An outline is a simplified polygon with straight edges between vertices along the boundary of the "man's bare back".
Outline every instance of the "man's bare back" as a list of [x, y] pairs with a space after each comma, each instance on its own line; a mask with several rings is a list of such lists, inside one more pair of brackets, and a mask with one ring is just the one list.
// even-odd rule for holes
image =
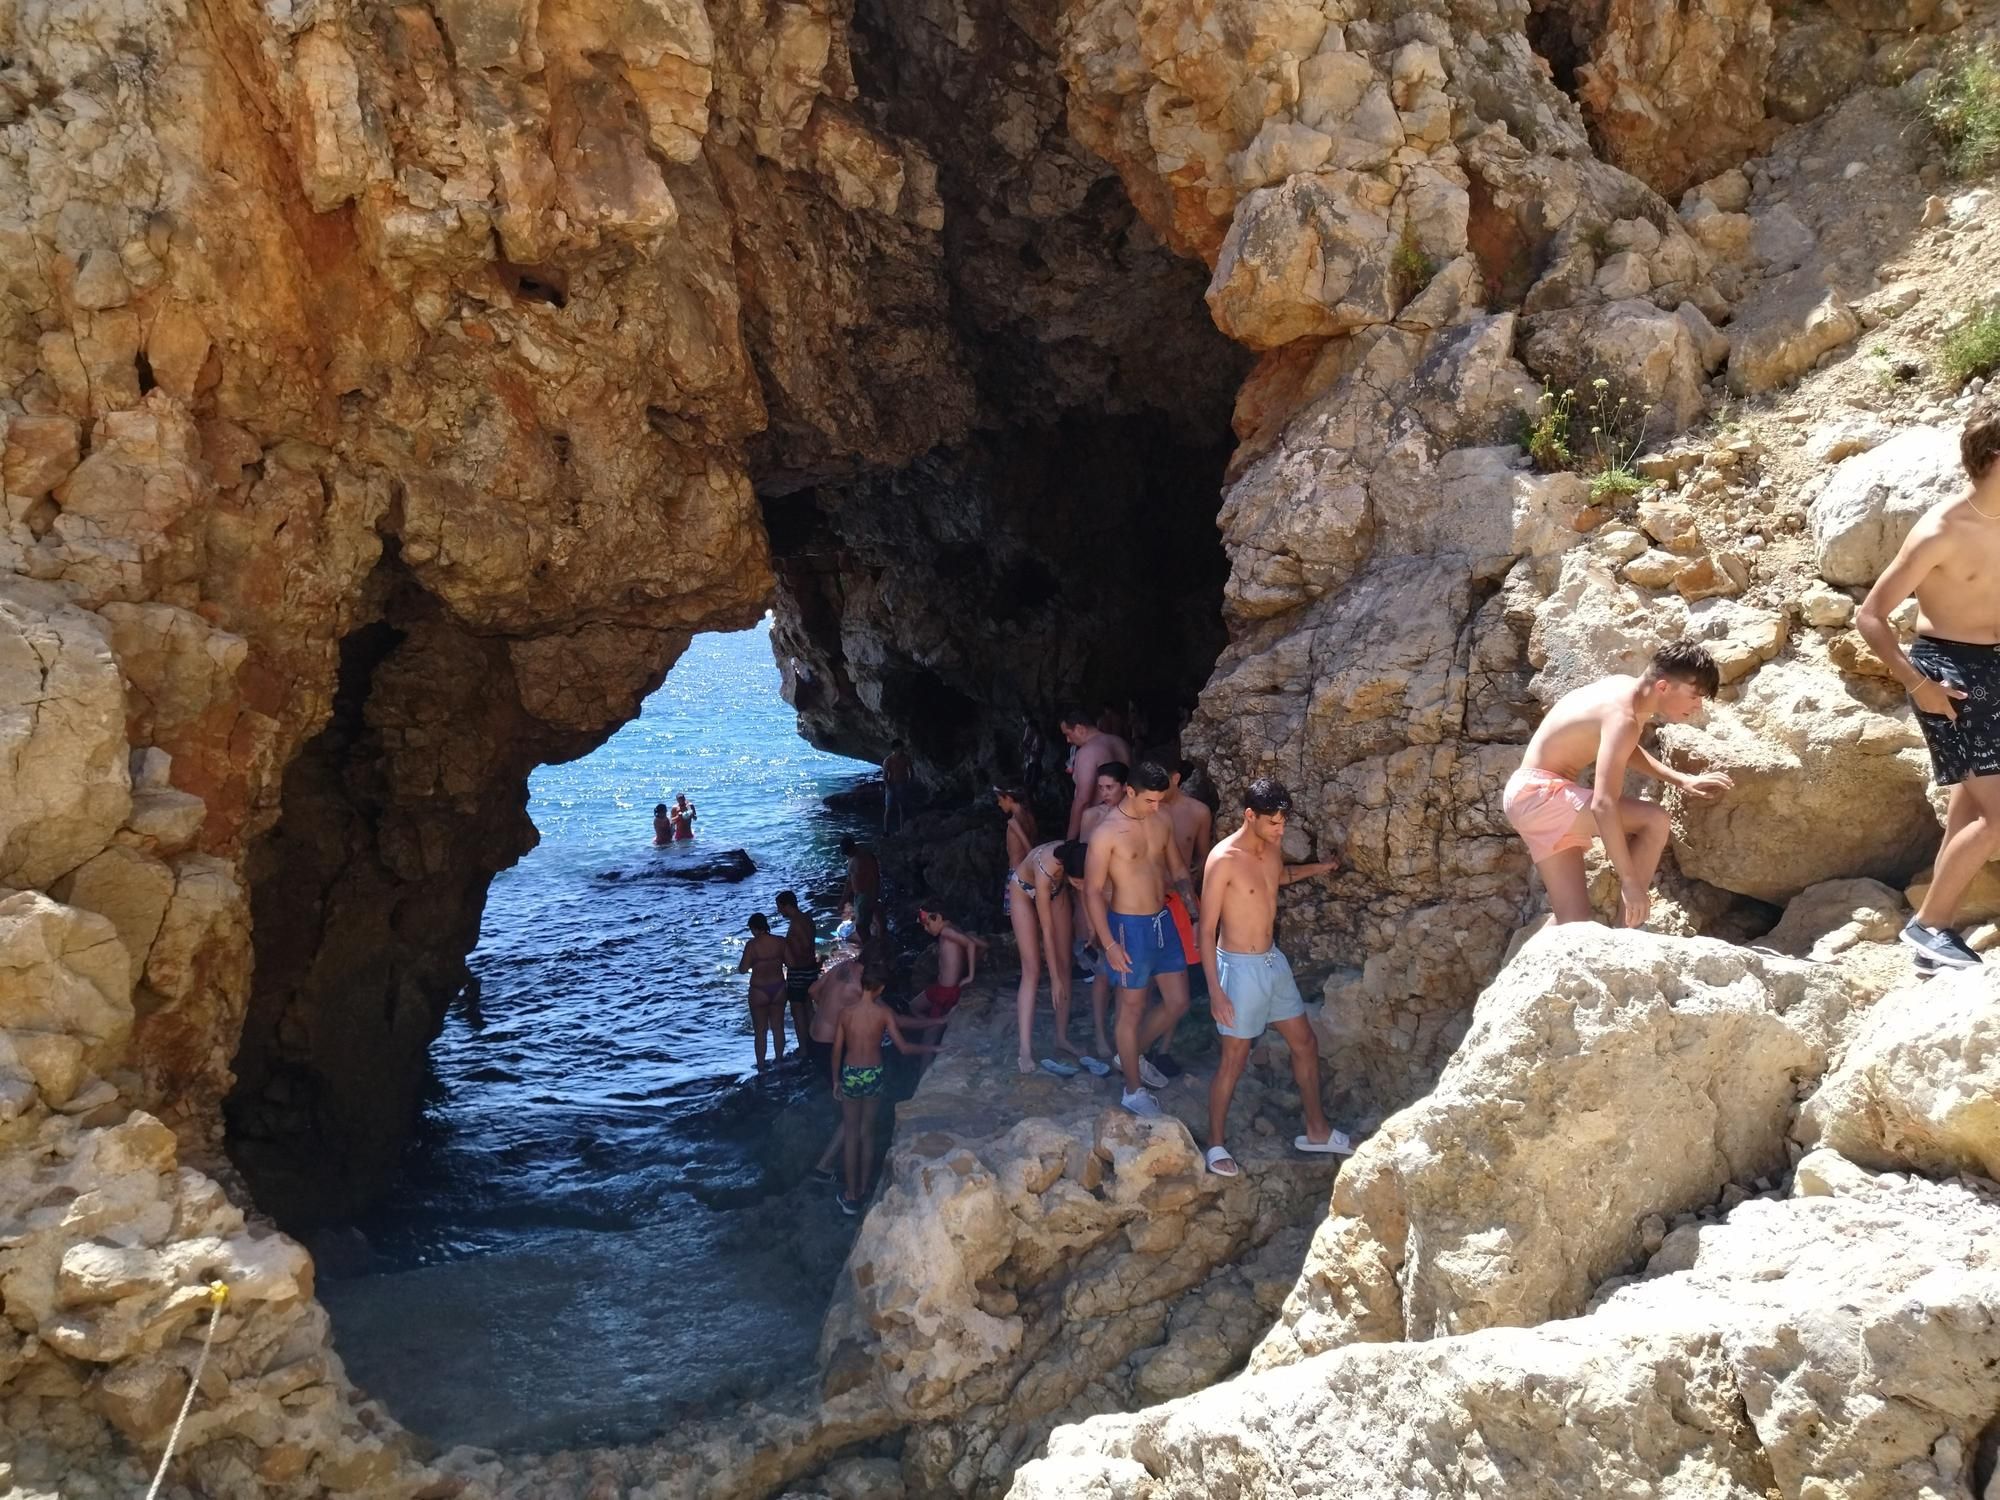
[[789, 915], [785, 940], [785, 962], [788, 968], [798, 970], [814, 968], [817, 963], [815, 921], [800, 907]]
[[830, 1045], [843, 1014], [861, 996], [863, 967], [859, 959], [848, 959], [833, 966], [814, 983], [811, 992], [813, 1011], [810, 1033], [814, 1041]]
[[1168, 818], [1184, 864], [1192, 871], [1204, 870], [1212, 832], [1212, 816], [1206, 804], [1180, 791], [1177, 786], [1162, 803], [1161, 812]]
[[[1607, 731], [1621, 741], [1628, 730], [1634, 748], [1642, 724], [1633, 700], [1640, 680], [1630, 675], [1615, 675], [1569, 692], [1551, 707], [1525, 748], [1522, 764], [1574, 780], [1597, 761], [1601, 743]], [[1609, 787], [1614, 793], [1622, 783], [1624, 761], [1620, 761], [1618, 779]], [[1624, 759], [1629, 760], [1631, 751], [1628, 747]]]

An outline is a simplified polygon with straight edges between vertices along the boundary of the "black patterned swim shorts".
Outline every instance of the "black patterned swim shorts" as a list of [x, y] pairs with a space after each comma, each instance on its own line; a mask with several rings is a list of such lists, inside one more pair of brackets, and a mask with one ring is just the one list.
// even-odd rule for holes
[[1964, 699], [1955, 700], [1956, 719], [1920, 712], [1916, 716], [1931, 754], [1937, 785], [1952, 785], [1977, 776], [2000, 775], [2000, 645], [1979, 645], [1919, 635], [1907, 653], [1912, 664], [1927, 677], [1965, 692]]

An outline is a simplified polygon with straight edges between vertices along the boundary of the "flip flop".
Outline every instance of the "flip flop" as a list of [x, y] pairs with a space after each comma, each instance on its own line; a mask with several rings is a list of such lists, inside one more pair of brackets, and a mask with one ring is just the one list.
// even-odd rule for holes
[[1316, 1143], [1303, 1133], [1294, 1138], [1294, 1148], [1300, 1152], [1312, 1154], [1351, 1155], [1356, 1147], [1345, 1133], [1333, 1130], [1326, 1141]]
[[1225, 1146], [1216, 1146], [1208, 1149], [1205, 1154], [1205, 1161], [1208, 1171], [1215, 1175], [1226, 1177], [1235, 1177], [1240, 1175], [1240, 1168]]
[[1077, 1060], [1078, 1064], [1096, 1077], [1101, 1078], [1108, 1077], [1112, 1071], [1109, 1065], [1092, 1055], [1080, 1055]]
[[1080, 1070], [1077, 1066], [1051, 1058], [1042, 1058], [1039, 1065], [1042, 1070], [1058, 1077], [1068, 1078], [1076, 1076]]

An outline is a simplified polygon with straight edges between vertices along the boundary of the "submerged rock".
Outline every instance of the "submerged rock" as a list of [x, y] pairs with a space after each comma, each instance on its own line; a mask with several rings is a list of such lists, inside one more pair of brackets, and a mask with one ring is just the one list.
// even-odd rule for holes
[[707, 881], [739, 882], [755, 873], [757, 868], [745, 850], [738, 848], [715, 854], [686, 858], [670, 853], [647, 865], [629, 870], [615, 869], [601, 872], [594, 878], [604, 882]]

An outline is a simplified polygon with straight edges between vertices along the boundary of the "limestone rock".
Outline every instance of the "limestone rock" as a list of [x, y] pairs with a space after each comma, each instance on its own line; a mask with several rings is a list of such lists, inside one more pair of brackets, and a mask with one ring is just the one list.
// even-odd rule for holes
[[1875, 706], [1848, 688], [1830, 665], [1797, 657], [1771, 662], [1750, 679], [1737, 702], [1711, 705], [1704, 725], [1669, 726], [1660, 735], [1672, 762], [1729, 771], [1735, 788], [1712, 799], [1677, 798], [1673, 852], [1682, 872], [1719, 887], [1779, 903], [1822, 881], [1859, 876], [1897, 882], [1922, 865], [1936, 844], [1936, 824], [1924, 796], [1930, 765], [1914, 722], [1892, 693]]
[[1820, 585], [1813, 585], [1799, 599], [1800, 614], [1807, 624], [1820, 628], [1838, 629], [1846, 625], [1852, 619], [1856, 606], [1852, 597], [1843, 592]]
[[78, 422], [61, 415], [24, 415], [6, 417], [0, 429], [0, 499], [7, 521], [23, 520], [29, 504], [52, 491], [75, 468], [80, 458]]
[[1580, 1312], [1601, 1280], [1638, 1262], [1642, 1220], [1708, 1203], [1730, 1181], [1749, 1181], [1782, 1167], [1796, 1075], [1818, 1071], [1848, 1002], [1831, 973], [1707, 940], [1679, 940], [1580, 925], [1549, 928], [1527, 943], [1480, 997], [1468, 1035], [1430, 1095], [1393, 1117], [1359, 1151], [1336, 1182], [1333, 1204], [1279, 1324], [1252, 1359], [1255, 1369], [1295, 1361], [1357, 1339], [1428, 1338], [1504, 1325], [1530, 1325]]
[[1903, 900], [1894, 889], [1878, 881], [1866, 879], [1840, 879], [1809, 887], [1789, 902], [1778, 925], [1762, 939], [1760, 945], [1790, 956], [1826, 961], [1860, 943], [1893, 942], [1905, 919]]
[[1913, 427], [1842, 462], [1807, 510], [1820, 574], [1830, 583], [1869, 586], [1886, 567], [1918, 518], [1928, 509], [1960, 494], [1966, 488], [1956, 431], [1938, 427]]
[[53, 589], [18, 578], [0, 578], [0, 885], [45, 886], [101, 850], [130, 812], [130, 787], [123, 687], [99, 620], [67, 604]]
[[51, 887], [55, 899], [109, 918], [132, 964], [134, 975], [142, 973], [175, 886], [174, 873], [163, 862], [132, 849], [115, 844]]
[[107, 1067], [116, 1058], [132, 1027], [131, 962], [110, 918], [64, 905], [26, 890], [0, 898], [0, 1018], [0, 1027], [75, 1036], [85, 1041], [92, 1066]]
[[1773, 50], [1771, 8], [1761, 0], [1718, 0], [1673, 10], [1623, 0], [1605, 6], [1588, 58], [1577, 70], [1577, 95], [1607, 158], [1671, 199], [1696, 181], [1740, 161], [1757, 141], [1764, 116], [1764, 93]]
[[1687, 322], [1645, 300], [1629, 299], [1586, 309], [1546, 314], [1530, 319], [1524, 359], [1530, 369], [1558, 385], [1586, 391], [1593, 379], [1603, 377], [1612, 380], [1616, 395], [1651, 411], [1648, 427], [1657, 432], [1675, 432], [1691, 424], [1703, 409], [1704, 357]]
[[1296, 177], [1246, 196], [1218, 255], [1207, 298], [1218, 328], [1254, 349], [1269, 349], [1301, 337], [1330, 335], [1388, 321], [1394, 313], [1389, 263], [1394, 248], [1386, 205], [1373, 204], [1363, 192], [1366, 180], [1349, 171], [1331, 171]]
[[2000, 983], [1985, 969], [1945, 973], [1932, 981], [1891, 994], [1879, 1001], [1837, 1065], [1802, 1109], [1795, 1135], [1803, 1145], [1830, 1149], [1865, 1167], [1948, 1176], [1962, 1171], [2000, 1178]]
[[1740, 310], [1731, 330], [1732, 342], [1728, 366], [1728, 385], [1739, 394], [1755, 394], [1788, 384], [1806, 372], [1822, 356], [1853, 340], [1862, 330], [1860, 317], [1837, 291], [1829, 291], [1807, 270], [1792, 272]]
[[2000, 1210], [1965, 1186], [1912, 1183], [1892, 1188], [1853, 1167], [1844, 1195], [1741, 1204], [1723, 1223], [1677, 1230], [1653, 1258], [1646, 1278], [1611, 1291], [1589, 1315], [1527, 1329], [1497, 1329], [1417, 1343], [1358, 1344], [1245, 1377], [1142, 1413], [1100, 1416], [1055, 1432], [1046, 1457], [1022, 1468], [1010, 1493], [1014, 1500], [1206, 1493], [1224, 1473], [1233, 1493], [1256, 1500], [1314, 1492], [1377, 1500], [1423, 1494], [1674, 1494], [1680, 1486], [1730, 1500], [1837, 1492], [1856, 1500], [1965, 1493], [1963, 1469], [2000, 1394], [2000, 1339], [1984, 1309], [1995, 1295], [1994, 1241]]

